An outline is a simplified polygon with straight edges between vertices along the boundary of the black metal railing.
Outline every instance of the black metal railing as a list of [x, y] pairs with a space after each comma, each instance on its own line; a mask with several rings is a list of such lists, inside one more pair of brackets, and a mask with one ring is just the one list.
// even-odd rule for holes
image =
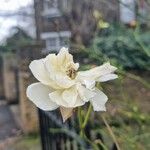
[[47, 112], [40, 110], [39, 109], [39, 113], [40, 131], [41, 136], [42, 148], [44, 150], [78, 150], [78, 148], [81, 144], [82, 146], [82, 141], [79, 140], [77, 135], [73, 128], [71, 130], [72, 125], [71, 121], [67, 121], [69, 122], [63, 124], [61, 120], [59, 112], [55, 111], [56, 112]]
[[[76, 118], [75, 116], [71, 117], [66, 123], [62, 123], [60, 112], [58, 111], [49, 112], [43, 111], [39, 109], [39, 114], [40, 132], [41, 136], [42, 150], [92, 150], [91, 146], [79, 136], [79, 129]], [[102, 135], [99, 133], [95, 133], [95, 134], [91, 131], [91, 127], [92, 126], [88, 125], [85, 130], [86, 136], [90, 139], [99, 139], [103, 142]], [[115, 144], [113, 144], [111, 150], [117, 150]], [[103, 147], [99, 145], [99, 150], [103, 150]]]

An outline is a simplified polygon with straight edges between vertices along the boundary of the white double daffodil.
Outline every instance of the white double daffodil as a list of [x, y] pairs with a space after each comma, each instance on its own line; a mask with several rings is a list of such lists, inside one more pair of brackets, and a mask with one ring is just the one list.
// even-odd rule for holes
[[27, 97], [38, 107], [43, 110], [47, 111], [51, 111], [56, 109], [59, 107], [64, 121], [69, 118], [72, 114], [74, 108], [80, 106], [84, 105], [85, 103], [90, 101], [93, 107], [94, 111], [106, 111], [105, 104], [108, 98], [104, 93], [95, 87], [95, 82], [102, 82], [114, 79], [118, 77], [114, 72], [117, 68], [109, 64], [111, 63], [106, 63], [100, 66], [91, 69], [86, 71], [77, 71], [79, 67], [79, 63], [74, 63], [73, 56], [69, 53], [67, 48], [61, 48], [60, 52], [56, 55], [54, 54], [50, 54], [45, 58], [37, 60], [32, 61], [29, 66], [32, 72], [35, 77], [39, 82], [29, 85], [27, 89]]

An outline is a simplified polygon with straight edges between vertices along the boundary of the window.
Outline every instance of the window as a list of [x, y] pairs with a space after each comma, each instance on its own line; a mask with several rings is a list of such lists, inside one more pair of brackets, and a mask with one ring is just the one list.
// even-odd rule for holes
[[43, 33], [41, 36], [42, 39], [45, 40], [46, 46], [44, 50], [43, 51], [43, 52], [58, 51], [59, 51], [61, 47], [68, 47], [69, 45], [69, 40], [71, 36], [71, 35], [70, 31], [62, 31], [60, 32], [53, 32]]
[[58, 7], [58, 0], [44, 0], [44, 6], [43, 15], [46, 17], [56, 17], [61, 15], [59, 10]]
[[126, 23], [124, 24], [128, 24], [134, 21], [135, 21], [136, 18], [135, 13], [135, 0], [120, 0], [120, 18], [121, 22]]
[[60, 2], [61, 10], [64, 12], [69, 12], [71, 8], [71, 1], [69, 0], [61, 0]]
[[57, 38], [54, 38], [50, 37], [52, 38], [47, 38], [46, 41], [46, 48], [49, 49], [55, 49], [57, 45], [57, 41], [58, 43]]
[[54, 8], [58, 8], [58, 1], [56, 0], [45, 0], [44, 3], [44, 8], [47, 9]]
[[58, 39], [60, 40], [60, 44], [62, 47], [64, 47], [62, 46], [67, 47], [69, 42], [69, 38], [64, 36], [63, 38], [62, 36]]

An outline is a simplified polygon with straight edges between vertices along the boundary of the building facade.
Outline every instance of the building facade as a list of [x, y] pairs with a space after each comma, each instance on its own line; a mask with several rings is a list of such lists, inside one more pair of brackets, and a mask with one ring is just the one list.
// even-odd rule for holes
[[110, 23], [115, 22], [121, 22], [125, 24], [135, 23], [137, 19], [137, 8], [140, 13], [145, 14], [145, 0], [137, 0], [139, 1], [131, 0], [104, 0], [66, 0], [34, 0], [35, 16], [36, 27], [37, 41], [42, 41], [44, 45], [42, 52], [45, 53], [52, 51], [58, 51], [61, 47], [70, 45], [69, 44], [70, 39], [77, 43], [86, 45], [92, 38], [96, 29], [96, 21], [93, 15], [93, 10], [97, 10], [101, 13], [104, 20]]
[[64, 1], [58, 0], [35, 0], [35, 16], [36, 28], [37, 40], [41, 42], [42, 41], [44, 45], [42, 52], [45, 53], [49, 52], [50, 51], [58, 51], [61, 47], [66, 46], [68, 45], [71, 34], [69, 27], [69, 25], [67, 24], [63, 15], [63, 11], [67, 9], [69, 0], [62, 0]]

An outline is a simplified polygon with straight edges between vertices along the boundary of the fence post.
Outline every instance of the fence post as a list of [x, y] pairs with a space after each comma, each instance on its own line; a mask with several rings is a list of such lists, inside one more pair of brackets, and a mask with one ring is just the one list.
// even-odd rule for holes
[[21, 123], [20, 125], [25, 133], [30, 133], [37, 132], [39, 127], [38, 120], [37, 108], [35, 106], [31, 101], [29, 101], [26, 95], [26, 90], [28, 86], [29, 85], [34, 82], [36, 82], [31, 73], [29, 69], [29, 63], [34, 59], [40, 58], [39, 57], [39, 55], [38, 50], [40, 46], [38, 45], [27, 45], [29, 46], [19, 47], [21, 48], [17, 51], [19, 70], [19, 76], [18, 74], [19, 80], [19, 99], [20, 115]]

